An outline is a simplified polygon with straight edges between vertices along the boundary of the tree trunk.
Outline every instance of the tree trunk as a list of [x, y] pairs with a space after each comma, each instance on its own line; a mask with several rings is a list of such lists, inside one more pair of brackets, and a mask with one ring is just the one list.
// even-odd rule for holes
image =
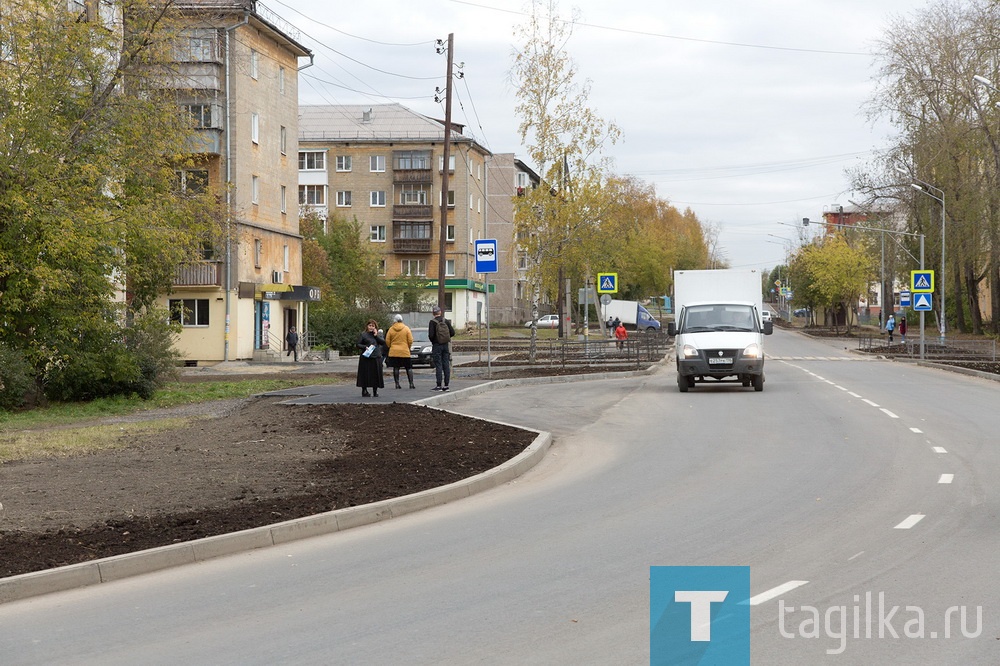
[[978, 285], [979, 281], [976, 277], [974, 267], [969, 263], [966, 267], [966, 290], [972, 326], [972, 332], [976, 335], [981, 335], [983, 331], [982, 324], [982, 314], [979, 306], [978, 289]]

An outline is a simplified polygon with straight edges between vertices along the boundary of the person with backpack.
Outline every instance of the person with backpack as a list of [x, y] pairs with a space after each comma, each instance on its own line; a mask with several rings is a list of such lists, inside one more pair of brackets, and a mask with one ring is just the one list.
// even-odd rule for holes
[[444, 317], [442, 309], [436, 305], [432, 309], [433, 316], [428, 325], [428, 336], [432, 344], [432, 361], [435, 367], [436, 386], [431, 390], [440, 391], [449, 391], [451, 368], [450, 340], [455, 335], [455, 331], [450, 321]]

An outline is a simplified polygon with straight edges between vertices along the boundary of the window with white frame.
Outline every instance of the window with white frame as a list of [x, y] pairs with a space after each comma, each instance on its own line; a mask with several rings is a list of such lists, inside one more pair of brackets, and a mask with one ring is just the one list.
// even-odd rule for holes
[[370, 240], [373, 242], [386, 242], [386, 225], [370, 225]]
[[351, 191], [338, 191], [336, 197], [336, 206], [341, 207], [351, 207]]
[[279, 141], [280, 145], [280, 152], [283, 156], [287, 154], [287, 129], [285, 126], [281, 126], [280, 129]]
[[259, 204], [259, 187], [260, 181], [259, 176], [253, 174], [251, 184], [251, 200], [252, 204]]
[[[454, 208], [455, 204], [455, 190], [448, 190], [448, 208]], [[438, 195], [438, 205], [440, 205], [441, 198], [441, 194], [439, 190]]]
[[370, 172], [385, 172], [385, 155], [370, 155]]
[[371, 207], [386, 207], [386, 191], [370, 191], [370, 203]]
[[518, 270], [527, 270], [528, 266], [528, 257], [527, 253], [522, 251], [518, 253]]
[[202, 129], [214, 127], [212, 123], [212, 104], [193, 104], [184, 106], [190, 116], [192, 128]]
[[278, 87], [280, 96], [285, 94], [285, 67], [279, 67], [278, 74]]
[[191, 170], [182, 170], [177, 172], [178, 178], [178, 190], [184, 194], [193, 195], [201, 194], [207, 191], [209, 184], [209, 170], [193, 169]]
[[299, 185], [299, 205], [326, 205], [325, 191], [327, 186], [319, 185]]
[[448, 224], [446, 227], [446, 241], [450, 242], [454, 242], [455, 238], [455, 224]]
[[287, 213], [287, 189], [285, 185], [280, 185], [280, 212], [283, 214]]
[[401, 260], [401, 274], [404, 276], [426, 276], [426, 260], [411, 259]]
[[455, 259], [447, 259], [445, 263], [445, 272], [446, 276], [455, 276]]
[[261, 268], [262, 248], [262, 239], [254, 239], [254, 264], [255, 268]]
[[251, 139], [254, 144], [259, 144], [259, 114], [255, 112], [251, 114]]
[[474, 209], [474, 199], [473, 195], [470, 194], [469, 199], [469, 209], [472, 210]]
[[325, 151], [299, 151], [299, 170], [306, 171], [326, 171], [325, 155]]
[[[454, 172], [455, 170], [456, 159], [454, 153], [449, 156], [449, 172]], [[439, 171], [443, 171], [444, 158], [442, 154], [438, 159], [439, 167]]]
[[400, 204], [407, 205], [426, 205], [428, 202], [428, 193], [424, 186], [412, 184], [404, 184], [400, 190]]
[[171, 320], [180, 324], [185, 327], [206, 327], [210, 324], [209, 309], [209, 299], [169, 299], [168, 304]]
[[290, 248], [286, 243], [283, 247], [283, 271], [288, 272], [290, 268]]
[[250, 74], [252, 79], [258, 79], [259, 75], [259, 53], [255, 50], [252, 49], [250, 56]]
[[431, 161], [432, 156], [430, 150], [414, 150], [410, 151], [396, 151], [393, 153], [394, 165], [394, 169], [403, 170], [424, 170], [431, 169], [432, 162]]
[[377, 264], [377, 271], [379, 276], [386, 276], [386, 259], [380, 259]]
[[337, 155], [336, 158], [336, 172], [350, 172], [352, 169], [352, 157], [349, 155]]

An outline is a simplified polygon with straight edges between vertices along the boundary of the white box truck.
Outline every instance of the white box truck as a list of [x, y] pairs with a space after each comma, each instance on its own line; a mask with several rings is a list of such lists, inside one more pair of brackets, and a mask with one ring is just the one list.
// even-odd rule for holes
[[676, 270], [674, 276], [675, 322], [668, 324], [668, 334], [674, 336], [678, 387], [681, 392], [686, 392], [698, 382], [737, 382], [762, 392], [764, 381], [764, 357], [763, 336], [773, 333], [772, 321], [762, 322], [760, 313], [763, 305], [761, 273], [756, 269]]
[[661, 324], [649, 313], [647, 309], [636, 301], [612, 299], [603, 309], [604, 322], [617, 317], [624, 325], [627, 330], [646, 332], [653, 332], [661, 330]]

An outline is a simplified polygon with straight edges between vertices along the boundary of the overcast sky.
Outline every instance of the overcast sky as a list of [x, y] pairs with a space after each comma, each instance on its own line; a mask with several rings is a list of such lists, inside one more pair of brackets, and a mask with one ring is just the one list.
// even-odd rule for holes
[[[567, 49], [579, 68], [579, 78], [592, 81], [590, 107], [622, 128], [625, 139], [610, 149], [618, 173], [631, 174], [655, 186], [658, 195], [681, 210], [690, 207], [702, 221], [719, 225], [721, 251], [733, 267], [768, 268], [784, 262], [786, 243], [768, 234], [795, 240], [801, 217], [817, 218], [834, 204], [849, 205], [848, 181], [843, 171], [867, 160], [873, 150], [885, 147], [891, 128], [868, 120], [862, 108], [871, 93], [877, 61], [873, 53], [890, 16], [907, 16], [925, 3], [901, 0], [633, 0], [629, 2], [560, 1], [560, 14], [567, 18], [578, 8], [579, 20]], [[508, 80], [516, 25], [525, 23], [527, 5], [519, 0], [370, 0], [366, 2], [331, 2], [327, 0], [261, 0], [263, 4], [299, 31], [301, 41], [315, 53], [315, 65], [300, 72], [300, 104], [399, 103], [428, 116], [444, 118], [443, 104], [434, 103], [434, 87], [444, 87], [446, 56], [436, 54], [434, 41], [454, 32], [456, 62], [463, 62], [465, 78], [456, 82], [453, 119], [490, 150], [527, 156], [517, 134], [514, 87]]]

